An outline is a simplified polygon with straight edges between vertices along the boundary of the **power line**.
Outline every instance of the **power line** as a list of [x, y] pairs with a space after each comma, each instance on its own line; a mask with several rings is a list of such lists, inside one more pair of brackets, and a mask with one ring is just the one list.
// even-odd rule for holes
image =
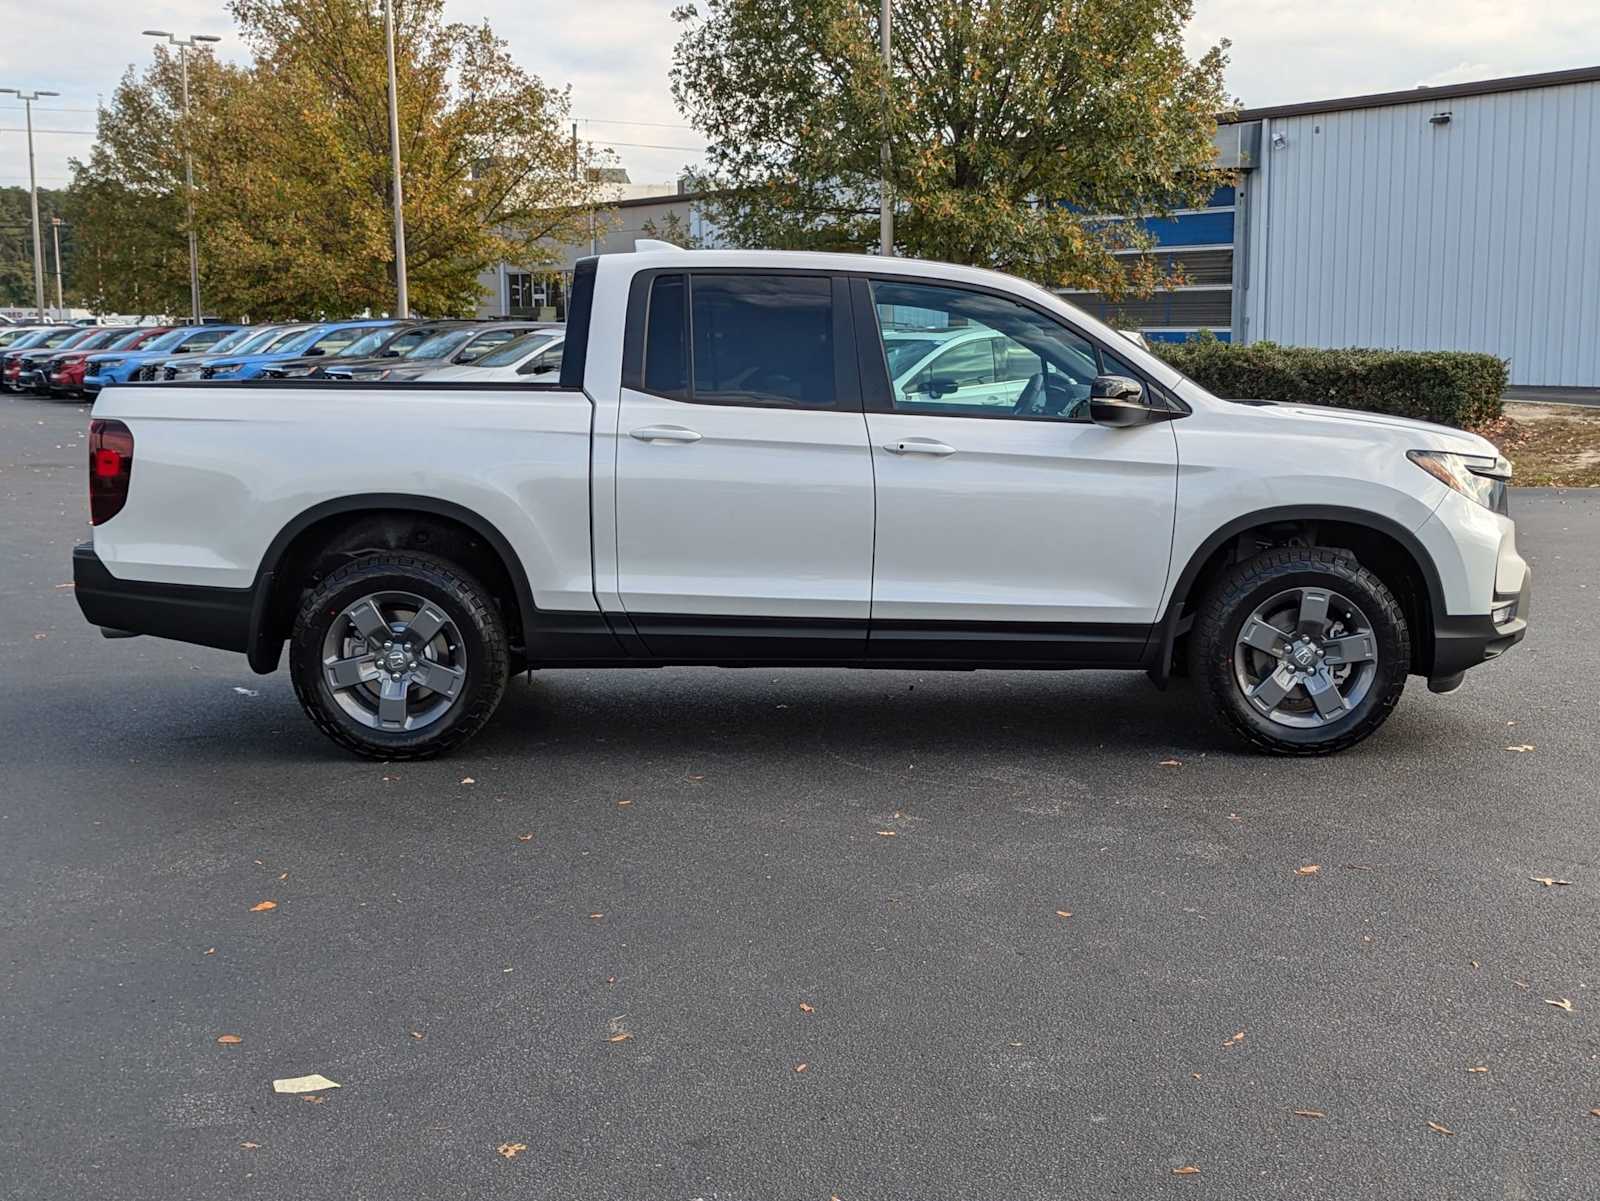
[[647, 144], [594, 140], [594, 144], [607, 147], [642, 148], [659, 150], [682, 151], [695, 153], [704, 152], [705, 146], [695, 147], [671, 145]]
[[[97, 131], [41, 128], [36, 127], [32, 131], [35, 135], [42, 134], [60, 134], [65, 135], [88, 136], [92, 137], [97, 136]], [[0, 132], [9, 133], [20, 133], [27, 132], [26, 127], [0, 127]]]
[[[100, 111], [96, 108], [34, 105], [34, 111], [93, 113]], [[0, 104], [0, 108], [9, 109], [15, 111], [23, 111], [23, 106], [15, 104]]]
[[647, 127], [681, 129], [693, 129], [693, 126], [680, 123], [666, 123], [617, 119], [603, 119], [578, 117], [578, 121], [585, 123], [628, 125]]

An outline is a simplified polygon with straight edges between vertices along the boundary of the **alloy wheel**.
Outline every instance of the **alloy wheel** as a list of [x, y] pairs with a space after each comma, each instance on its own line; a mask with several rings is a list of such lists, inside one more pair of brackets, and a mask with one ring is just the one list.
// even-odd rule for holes
[[1242, 625], [1236, 639], [1234, 665], [1236, 682], [1252, 708], [1276, 724], [1299, 728], [1314, 728], [1328, 725], [1349, 715], [1369, 693], [1378, 667], [1378, 643], [1371, 623], [1356, 603], [1336, 591], [1316, 586], [1285, 589], [1256, 607]]
[[388, 591], [366, 595], [346, 607], [329, 626], [322, 645], [322, 676], [336, 703], [352, 718], [373, 730], [415, 732], [435, 724], [445, 716], [461, 695], [468, 668], [464, 643], [455, 622], [437, 605], [411, 592]]

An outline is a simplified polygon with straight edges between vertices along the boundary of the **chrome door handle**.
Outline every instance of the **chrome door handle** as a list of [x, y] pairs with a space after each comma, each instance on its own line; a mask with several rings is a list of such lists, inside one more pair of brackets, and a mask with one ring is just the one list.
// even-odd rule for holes
[[909, 438], [884, 445], [884, 449], [896, 455], [916, 454], [942, 457], [956, 454], [955, 448], [941, 442], [925, 438]]
[[668, 425], [643, 427], [630, 431], [630, 437], [644, 442], [657, 443], [664, 442], [671, 443], [691, 443], [701, 440], [702, 434], [684, 427]]

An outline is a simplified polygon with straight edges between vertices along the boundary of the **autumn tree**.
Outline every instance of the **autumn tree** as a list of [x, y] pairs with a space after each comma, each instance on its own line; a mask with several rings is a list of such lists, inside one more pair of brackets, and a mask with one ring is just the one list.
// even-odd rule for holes
[[1214, 167], [1214, 116], [1224, 109], [1225, 42], [1192, 61], [1185, 55], [1182, 32], [1193, 14], [1190, 0], [893, 0], [892, 59], [886, 72], [879, 53], [879, 0], [703, 0], [675, 11], [682, 26], [671, 77], [675, 99], [709, 143], [707, 170], [697, 185], [715, 193], [706, 208], [713, 223], [737, 245], [864, 251], [877, 244], [881, 148], [886, 141], [898, 253], [998, 268], [1053, 286], [1097, 289], [1115, 297], [1156, 283], [1153, 260], [1113, 253], [1150, 244], [1136, 222], [1104, 220], [1105, 215], [1156, 214], [1200, 203], [1225, 179]]
[[[381, 0], [233, 0], [229, 7], [254, 58], [244, 68], [221, 67], [206, 53], [190, 56], [192, 112], [181, 120], [175, 101], [176, 61], [163, 51], [143, 76], [130, 72], [100, 120], [100, 142], [76, 175], [80, 220], [93, 229], [109, 306], [147, 312], [152, 292], [174, 313], [188, 309], [181, 164], [184, 140], [193, 150], [204, 303], [208, 312], [259, 319], [389, 312], [396, 303], [386, 65]], [[552, 244], [587, 237], [587, 206], [599, 190], [588, 169], [604, 157], [568, 139], [569, 95], [520, 69], [488, 26], [447, 22], [441, 0], [395, 0], [398, 95], [409, 293], [413, 311], [427, 315], [471, 312], [479, 298], [478, 274], [504, 258], [532, 267], [555, 261]]]

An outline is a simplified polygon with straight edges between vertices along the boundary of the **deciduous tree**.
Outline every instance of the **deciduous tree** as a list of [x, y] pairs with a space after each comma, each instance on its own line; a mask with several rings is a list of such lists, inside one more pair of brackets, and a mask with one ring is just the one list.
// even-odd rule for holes
[[1200, 202], [1224, 179], [1214, 166], [1214, 116], [1224, 108], [1225, 42], [1192, 61], [1184, 54], [1183, 31], [1192, 14], [1191, 0], [893, 0], [893, 56], [887, 72], [880, 61], [878, 0], [704, 0], [682, 6], [672, 81], [675, 98], [710, 144], [704, 187], [718, 192], [707, 208], [715, 225], [740, 245], [866, 250], [877, 242], [880, 147], [887, 141], [899, 253], [1009, 270], [1050, 286], [1094, 288], [1114, 296], [1151, 287], [1158, 275], [1148, 260], [1120, 258], [1113, 252], [1149, 244], [1136, 222], [1103, 220], [1104, 215], [1153, 214]]

